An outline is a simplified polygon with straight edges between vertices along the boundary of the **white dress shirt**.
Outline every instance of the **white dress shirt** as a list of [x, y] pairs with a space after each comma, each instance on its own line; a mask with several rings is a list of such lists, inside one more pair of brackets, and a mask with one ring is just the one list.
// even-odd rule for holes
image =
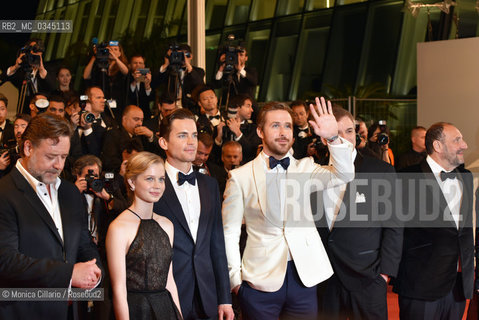
[[57, 177], [55, 183], [49, 185], [50, 190], [50, 194], [49, 194], [47, 186], [45, 183], [39, 181], [30, 174], [22, 165], [22, 159], [19, 159], [16, 163], [16, 167], [23, 176], [31, 186], [34, 190], [44, 205], [51, 217], [56, 227], [61, 239], [63, 240], [63, 232], [61, 215], [59, 207], [58, 196], [58, 189], [61, 183], [61, 179]]
[[[173, 186], [181, 206], [190, 230], [192, 236], [194, 241], [196, 242], [198, 228], [201, 209], [201, 205], [197, 180], [194, 186], [187, 182], [185, 182], [180, 186], [178, 183], [178, 176], [179, 170], [175, 168], [166, 161], [165, 170]], [[185, 174], [189, 174], [193, 172], [193, 166], [191, 166], [189, 172]]]
[[432, 171], [439, 185], [448, 205], [457, 228], [459, 229], [460, 210], [461, 206], [463, 189], [462, 182], [456, 177], [453, 179], [447, 179], [444, 181], [441, 180], [440, 175], [441, 171], [448, 172], [452, 172], [446, 170], [434, 160], [429, 156], [427, 156], [426, 160]]

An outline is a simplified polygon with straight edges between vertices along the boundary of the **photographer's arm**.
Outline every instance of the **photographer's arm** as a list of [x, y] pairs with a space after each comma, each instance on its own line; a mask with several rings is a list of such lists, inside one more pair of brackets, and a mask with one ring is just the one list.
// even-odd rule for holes
[[86, 79], [91, 79], [91, 75], [94, 63], [96, 59], [95, 55], [93, 55], [88, 63], [85, 68], [83, 74], [83, 79], [88, 80]]
[[[40, 59], [40, 64], [38, 68], [38, 73], [41, 79], [45, 79], [47, 75], [47, 70], [45, 68], [43, 63], [42, 52], [40, 52], [35, 55], [38, 55]], [[36, 54], [34, 53], [33, 53], [31, 54]]]
[[11, 76], [19, 69], [22, 62], [22, 59], [25, 54], [23, 53], [21, 53], [17, 58], [14, 65], [9, 67], [7, 70], [7, 76]]

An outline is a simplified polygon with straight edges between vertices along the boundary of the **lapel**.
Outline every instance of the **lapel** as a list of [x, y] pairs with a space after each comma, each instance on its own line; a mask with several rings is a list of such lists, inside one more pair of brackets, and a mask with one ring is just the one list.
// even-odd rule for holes
[[192, 240], [193, 239], [188, 225], [183, 211], [180, 203], [175, 192], [175, 190], [167, 174], [166, 173], [165, 189], [163, 197], [165, 198], [165, 203], [168, 207], [170, 211], [189, 236]]
[[459, 230], [461, 230], [469, 219], [469, 213], [473, 212], [470, 207], [472, 196], [472, 189], [468, 188], [471, 182], [465, 179], [468, 175], [468, 173], [460, 171], [457, 167], [454, 171], [457, 173], [457, 178], [461, 181], [463, 190], [462, 195], [460, 211], [460, 215], [461, 219], [459, 223]]
[[[51, 216], [34, 190], [29, 184], [27, 180], [23, 176], [15, 167], [11, 172], [12, 178], [16, 184], [18, 189], [24, 194], [24, 199], [28, 202], [35, 213], [39, 215], [54, 235], [59, 242], [63, 245], [63, 242], [58, 232], [53, 220]], [[62, 226], [64, 223], [62, 219]], [[60, 211], [62, 208], [60, 205]]]
[[[60, 185], [58, 192], [58, 197], [59, 207], [61, 215], [63, 232], [63, 238], [64, 248], [68, 248], [70, 245], [70, 236], [75, 234], [74, 229], [78, 227], [72, 218], [73, 218], [72, 213], [77, 211], [77, 208], [73, 207], [74, 203], [70, 201], [68, 195], [66, 195], [64, 191], [63, 184]], [[86, 209], [81, 212], [87, 215]], [[69, 252], [68, 250], [65, 251]]]
[[256, 192], [258, 196], [258, 201], [260, 210], [266, 218], [267, 201], [266, 196], [266, 173], [264, 168], [264, 164], [261, 153], [253, 160], [252, 167], [253, 177], [256, 189]]
[[204, 239], [206, 237], [206, 233], [208, 221], [208, 217], [209, 217], [208, 213], [212, 212], [212, 207], [216, 200], [211, 198], [212, 192], [208, 188], [206, 180], [206, 176], [200, 173], [196, 173], [200, 199], [200, 214], [198, 228], [196, 243], [197, 244], [201, 243]]

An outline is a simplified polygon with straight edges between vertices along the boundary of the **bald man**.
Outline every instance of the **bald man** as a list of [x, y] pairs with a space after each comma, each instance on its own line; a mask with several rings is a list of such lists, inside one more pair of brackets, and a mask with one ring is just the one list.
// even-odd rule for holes
[[118, 173], [122, 162], [122, 149], [132, 140], [137, 140], [144, 150], [152, 150], [156, 141], [154, 133], [144, 125], [143, 127], [143, 111], [138, 106], [130, 105], [124, 109], [121, 121], [121, 127], [108, 131], [105, 135], [101, 157], [104, 170], [106, 171]]
[[419, 163], [426, 158], [426, 148], [425, 143], [426, 129], [421, 126], [417, 126], [411, 130], [411, 149], [407, 152], [399, 156], [397, 160], [396, 166], [396, 170], [400, 170], [410, 166], [415, 165]]

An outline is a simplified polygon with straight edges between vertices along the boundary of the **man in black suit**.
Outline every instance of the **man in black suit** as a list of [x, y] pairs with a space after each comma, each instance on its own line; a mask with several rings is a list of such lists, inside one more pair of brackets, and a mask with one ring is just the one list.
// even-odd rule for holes
[[130, 58], [129, 69], [130, 72], [128, 78], [129, 85], [127, 90], [126, 105], [135, 105], [140, 107], [144, 114], [144, 119], [150, 119], [152, 116], [150, 105], [154, 100], [154, 91], [151, 86], [152, 76], [149, 70], [146, 74], [142, 74], [139, 69], [145, 69], [145, 60], [143, 56], [139, 54], [136, 54]]
[[[227, 140], [233, 140], [239, 142], [242, 148], [242, 158], [245, 163], [250, 161], [256, 158], [258, 145], [260, 145], [262, 142], [257, 133], [257, 126], [251, 120], [253, 112], [253, 102], [251, 98], [244, 94], [240, 94], [231, 99], [230, 109], [237, 111], [234, 117], [226, 120], [227, 129], [223, 127], [223, 137]], [[228, 130], [228, 134], [224, 134], [225, 130]]]
[[[254, 99], [256, 91], [256, 87], [258, 84], [258, 76], [255, 68], [246, 66], [246, 62], [248, 61], [248, 56], [246, 48], [239, 46], [237, 49], [238, 63], [231, 72], [226, 72], [225, 67], [225, 53], [220, 58], [221, 63], [215, 76], [213, 83], [216, 88], [224, 88], [222, 96], [222, 105], [226, 103], [228, 91], [230, 99], [239, 94], [245, 94]], [[255, 105], [255, 112], [258, 112]]]
[[213, 139], [211, 135], [205, 132], [200, 132], [198, 135], [198, 144], [196, 156], [195, 160], [193, 162], [193, 169], [198, 172], [205, 174], [214, 178], [217, 180], [220, 192], [221, 199], [223, 199], [223, 194], [226, 186], [226, 182], [228, 177], [226, 170], [208, 159], [213, 148]]
[[229, 280], [226, 257], [218, 185], [214, 179], [202, 174], [196, 174], [192, 167], [192, 163], [195, 159], [197, 147], [197, 130], [194, 115], [186, 109], [178, 109], [170, 115], [167, 124], [161, 128], [160, 146], [166, 151], [167, 159], [165, 166], [166, 174], [165, 191], [162, 198], [154, 205], [154, 211], [160, 213], [172, 221], [174, 225], [173, 272], [177, 285], [181, 308], [184, 319], [224, 319], [232, 320], [234, 315], [231, 305], [231, 300]]
[[[8, 99], [2, 94], [0, 94], [0, 149], [8, 148], [16, 145], [16, 143], [13, 126], [7, 119], [7, 113]], [[5, 151], [0, 154], [0, 177], [2, 174], [2, 172], [6, 170], [10, 165], [11, 160], [8, 151]]]
[[[0, 288], [62, 288], [75, 287], [91, 289], [98, 285], [101, 275], [99, 254], [90, 238], [86, 222], [86, 215], [80, 194], [75, 186], [58, 178], [69, 150], [72, 130], [67, 121], [53, 115], [43, 114], [33, 118], [23, 135], [20, 149], [22, 157], [11, 172], [0, 181], [0, 278]], [[67, 319], [75, 311], [76, 303], [71, 310], [67, 301], [2, 301], [0, 305], [0, 319]]]
[[458, 129], [450, 123], [441, 122], [432, 125], [427, 131], [425, 141], [428, 156], [419, 164], [405, 169], [402, 178], [404, 216], [408, 218], [404, 231], [403, 253], [394, 289], [399, 296], [400, 319], [462, 319], [467, 299], [472, 298], [474, 279], [474, 267], [473, 212], [473, 185], [470, 171], [463, 169], [464, 155], [467, 145]]
[[91, 112], [95, 117], [95, 121], [92, 123], [85, 122], [84, 116], [81, 117], [80, 122], [80, 127], [77, 128], [79, 136], [81, 137], [82, 151], [83, 154], [92, 154], [99, 157], [101, 153], [102, 149], [104, 136], [106, 132], [118, 126], [113, 117], [105, 111], [105, 97], [101, 88], [97, 87], [91, 87], [86, 90], [86, 94], [89, 102], [85, 108], [85, 111]]
[[[318, 228], [335, 273], [325, 284], [326, 288], [322, 298], [322, 313], [326, 319], [387, 319], [387, 284], [390, 276], [396, 276], [401, 256], [402, 240], [402, 230], [398, 222], [394, 220], [394, 204], [388, 207], [382, 203], [381, 194], [377, 188], [379, 184], [387, 183], [394, 195], [395, 170], [392, 166], [377, 159], [364, 156], [355, 149], [353, 153], [356, 179], [346, 185], [328, 189], [317, 194], [322, 205], [317, 212], [325, 211], [319, 222]], [[338, 135], [356, 145], [356, 136], [354, 118], [348, 111], [336, 105], [332, 111], [338, 123]], [[390, 217], [385, 220], [380, 217]]]
[[398, 157], [395, 164], [395, 168], [399, 171], [405, 168], [419, 163], [426, 158], [425, 138], [426, 132], [426, 128], [419, 126], [415, 126], [411, 131], [411, 149]]
[[313, 142], [314, 137], [308, 123], [309, 112], [305, 102], [300, 100], [296, 100], [291, 103], [290, 106], [293, 111], [294, 118], [293, 116], [294, 125], [293, 136], [295, 140], [293, 144], [293, 149], [294, 153], [293, 156], [297, 159], [301, 159], [308, 156], [308, 145]]
[[104, 169], [107, 171], [111, 171], [118, 173], [123, 160], [122, 157], [122, 152], [130, 140], [136, 140], [143, 148], [143, 150], [153, 151], [155, 145], [158, 145], [158, 139], [150, 129], [143, 125], [143, 112], [139, 107], [132, 105], [128, 105], [124, 110], [122, 118], [122, 123], [120, 127], [108, 131], [105, 135], [101, 157]]
[[179, 107], [184, 107], [194, 111], [195, 107], [195, 104], [192, 98], [192, 91], [198, 86], [204, 83], [205, 72], [202, 68], [196, 67], [192, 65], [193, 55], [190, 45], [182, 44], [178, 46], [176, 54], [181, 53], [184, 57], [184, 61], [183, 65], [177, 66], [169, 64], [172, 52], [171, 47], [168, 51], [164, 59], [164, 63], [160, 68], [158, 77], [158, 85], [165, 84], [167, 89], [164, 92], [170, 96], [175, 98]]

